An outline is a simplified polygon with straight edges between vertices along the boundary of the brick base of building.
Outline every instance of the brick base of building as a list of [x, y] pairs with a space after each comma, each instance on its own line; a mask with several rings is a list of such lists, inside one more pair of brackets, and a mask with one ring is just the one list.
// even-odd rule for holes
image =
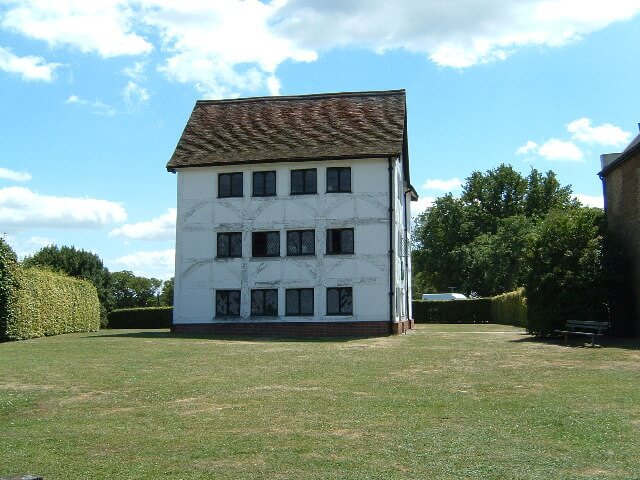
[[245, 322], [229, 323], [173, 324], [170, 330], [175, 333], [190, 333], [220, 335], [231, 335], [285, 337], [363, 337], [397, 335], [405, 333], [409, 330], [414, 328], [414, 320], [407, 320], [399, 323], [381, 322], [265, 322], [249, 323]]

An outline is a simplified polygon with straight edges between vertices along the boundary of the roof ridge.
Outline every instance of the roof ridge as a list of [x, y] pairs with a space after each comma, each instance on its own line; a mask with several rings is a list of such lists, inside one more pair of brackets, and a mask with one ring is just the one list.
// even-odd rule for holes
[[226, 99], [204, 99], [196, 101], [196, 105], [218, 104], [231, 103], [247, 103], [257, 101], [273, 101], [296, 100], [327, 98], [354, 97], [377, 96], [391, 96], [403, 94], [406, 95], [406, 89], [397, 89], [393, 90], [354, 91], [344, 92], [323, 93], [315, 94], [309, 94], [278, 96], [265, 96], [249, 97]]

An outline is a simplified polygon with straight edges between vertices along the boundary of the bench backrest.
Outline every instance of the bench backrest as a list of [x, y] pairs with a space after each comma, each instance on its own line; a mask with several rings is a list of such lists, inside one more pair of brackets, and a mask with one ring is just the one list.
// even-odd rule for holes
[[566, 325], [567, 329], [571, 330], [594, 331], [598, 333], [604, 332], [609, 330], [610, 324], [609, 322], [588, 321], [572, 320], [567, 320]]

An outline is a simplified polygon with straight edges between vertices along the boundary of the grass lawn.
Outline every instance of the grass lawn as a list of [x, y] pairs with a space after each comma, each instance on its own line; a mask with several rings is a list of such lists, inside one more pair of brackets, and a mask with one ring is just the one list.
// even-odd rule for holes
[[532, 341], [518, 329], [499, 325], [420, 325], [417, 331], [404, 336], [338, 341], [231, 340], [172, 335], [165, 331], [103, 331], [0, 344], [0, 476], [21, 473], [41, 474], [46, 479], [237, 479], [334, 479], [490, 479], [640, 479], [640, 344], [587, 348]]

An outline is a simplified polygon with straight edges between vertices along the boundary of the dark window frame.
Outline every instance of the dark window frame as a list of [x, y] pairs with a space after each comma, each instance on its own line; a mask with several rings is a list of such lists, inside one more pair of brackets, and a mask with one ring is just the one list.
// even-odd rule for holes
[[[304, 195], [317, 194], [317, 168], [309, 168], [307, 169], [299, 169], [291, 170], [290, 181], [290, 195]], [[293, 181], [294, 173], [302, 173], [303, 178], [302, 185], [302, 191], [294, 191], [294, 183]], [[311, 172], [313, 172], [315, 176], [315, 182], [314, 186], [313, 191], [307, 191], [307, 175]]]
[[[326, 170], [326, 193], [353, 193], [351, 188], [352, 184], [351, 179], [351, 167], [328, 167]], [[333, 190], [329, 189], [329, 171], [336, 171], [337, 173], [338, 182], [337, 189]], [[342, 171], [349, 171], [349, 184], [347, 189], [343, 183]]]
[[[315, 293], [313, 288], [295, 288], [291, 289], [285, 289], [285, 316], [313, 316], [315, 313]], [[302, 312], [300, 306], [300, 301], [301, 295], [303, 291], [311, 291], [311, 313], [306, 312]], [[297, 296], [297, 300], [298, 308], [296, 312], [291, 312], [291, 306], [288, 302], [289, 296], [289, 292], [296, 292]]]
[[[241, 290], [237, 289], [216, 289], [215, 294], [215, 318], [240, 317], [241, 301]], [[238, 294], [238, 302], [237, 300], [238, 309], [237, 313], [218, 314], [218, 301], [222, 296], [226, 297], [222, 300], [226, 303], [226, 307], [227, 311], [229, 310], [230, 296], [232, 294]]]
[[[355, 250], [355, 228], [331, 228], [326, 230], [326, 255], [337, 255], [354, 254]], [[351, 250], [345, 249], [345, 247], [342, 243], [342, 231], [351, 231], [352, 239], [351, 246]], [[334, 249], [334, 232], [340, 232], [339, 237], [339, 246], [338, 250]]]
[[[216, 254], [217, 258], [242, 258], [242, 232], [218, 232], [217, 235], [216, 250]], [[231, 245], [232, 237], [237, 237], [238, 235], [240, 238], [240, 253], [235, 255], [231, 253], [232, 251]], [[226, 253], [224, 252], [221, 253], [220, 242], [221, 237], [226, 237], [224, 236], [228, 237], [228, 250]]]
[[[287, 256], [314, 256], [316, 253], [315, 244], [316, 238], [314, 229], [303, 229], [299, 230], [288, 230], [286, 233], [286, 240]], [[313, 251], [310, 253], [303, 253], [303, 234], [308, 232], [312, 232], [313, 237], [312, 242]], [[292, 253], [290, 250], [290, 237], [294, 236], [298, 236], [299, 241], [298, 245], [300, 251]]]
[[[328, 287], [326, 291], [326, 304], [327, 316], [346, 316], [353, 315], [353, 287]], [[330, 311], [329, 308], [330, 304], [329, 300], [329, 296], [331, 291], [337, 291], [338, 297], [338, 311]], [[350, 298], [350, 310], [342, 310], [342, 300], [343, 294], [347, 294]]]
[[[269, 197], [277, 195], [277, 175], [275, 170], [271, 170], [267, 171], [259, 171], [253, 172], [252, 177], [252, 197]], [[274, 179], [273, 186], [273, 192], [267, 192], [267, 174], [273, 174]], [[262, 183], [262, 189], [264, 193], [256, 193], [256, 184]], [[256, 176], [259, 176], [262, 175], [261, 181], [257, 182], [256, 180]]]
[[[278, 316], [278, 311], [279, 307], [278, 303], [278, 289], [251, 289], [251, 309], [250, 316], [271, 317]], [[275, 312], [266, 312], [267, 308], [267, 292], [275, 293]], [[254, 294], [258, 293], [262, 293], [262, 299], [260, 307], [261, 311], [256, 313], [254, 310]]]
[[[218, 198], [240, 198], [244, 196], [244, 181], [243, 172], [231, 172], [227, 173], [218, 173]], [[221, 183], [223, 178], [229, 177], [229, 194], [227, 195], [222, 193]], [[233, 183], [234, 176], [238, 176], [239, 175], [241, 179], [240, 188], [240, 192], [234, 191], [234, 181]]]
[[[280, 257], [281, 244], [280, 239], [280, 231], [259, 231], [257, 232], [252, 232], [252, 257], [262, 258], [269, 257]], [[277, 235], [278, 247], [278, 252], [269, 254], [268, 249], [269, 235]], [[264, 253], [257, 254], [256, 241], [256, 235], [265, 235], [264, 242]]]

